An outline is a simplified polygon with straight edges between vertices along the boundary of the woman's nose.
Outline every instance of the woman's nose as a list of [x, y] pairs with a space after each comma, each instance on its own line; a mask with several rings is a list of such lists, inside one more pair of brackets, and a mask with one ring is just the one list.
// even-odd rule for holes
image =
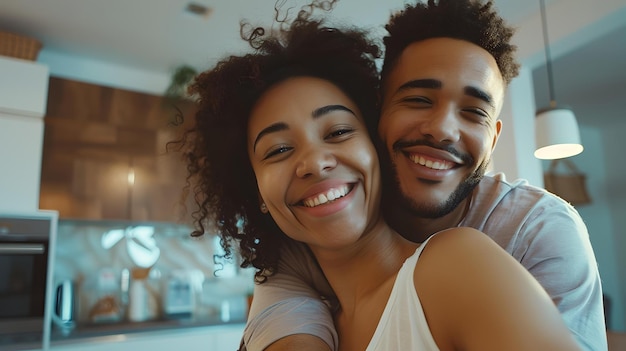
[[296, 169], [296, 176], [303, 178], [313, 175], [320, 175], [327, 171], [337, 166], [337, 159], [331, 151], [322, 147], [311, 147], [301, 153], [298, 159], [298, 163]]

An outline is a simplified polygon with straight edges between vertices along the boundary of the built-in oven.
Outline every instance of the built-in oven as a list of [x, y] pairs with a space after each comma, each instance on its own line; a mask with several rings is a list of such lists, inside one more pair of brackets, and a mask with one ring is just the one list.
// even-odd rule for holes
[[51, 285], [52, 279], [54, 244], [58, 219], [57, 213], [53, 211], [40, 211], [30, 214], [0, 214], [0, 350], [16, 350], [38, 348], [46, 349], [49, 345], [51, 301], [52, 292]]

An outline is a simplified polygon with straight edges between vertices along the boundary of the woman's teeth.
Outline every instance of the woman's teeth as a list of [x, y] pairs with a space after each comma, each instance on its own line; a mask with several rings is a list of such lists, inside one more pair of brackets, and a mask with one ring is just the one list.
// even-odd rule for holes
[[304, 200], [303, 201], [304, 206], [309, 207], [313, 207], [324, 204], [344, 196], [350, 191], [347, 185], [345, 185], [339, 188], [333, 188], [329, 189], [326, 193], [322, 193]]

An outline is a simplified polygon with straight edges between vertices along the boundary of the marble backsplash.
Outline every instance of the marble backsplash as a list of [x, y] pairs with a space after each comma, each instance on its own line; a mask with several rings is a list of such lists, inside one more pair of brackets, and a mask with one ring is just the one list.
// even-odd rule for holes
[[[55, 285], [65, 280], [72, 280], [76, 290], [76, 320], [78, 324], [90, 324], [104, 322], [128, 321], [130, 308], [133, 303], [132, 286], [136, 272], [143, 272], [146, 276], [142, 283], [151, 301], [142, 301], [146, 319], [155, 320], [167, 318], [168, 304], [173, 303], [172, 292], [173, 280], [184, 281], [192, 291], [190, 314], [184, 317], [199, 320], [217, 319], [227, 323], [233, 319], [245, 319], [247, 312], [247, 300], [253, 289], [253, 269], [240, 269], [237, 259], [226, 260], [218, 256], [222, 253], [217, 235], [209, 234], [196, 238], [190, 236], [191, 230], [188, 226], [170, 223], [114, 221], [59, 220], [56, 246], [54, 274]], [[104, 296], [112, 297], [118, 308], [100, 314]], [[147, 269], [139, 266], [147, 263], [151, 266]], [[178, 311], [184, 305], [179, 302]], [[144, 254], [143, 259], [136, 256]]]

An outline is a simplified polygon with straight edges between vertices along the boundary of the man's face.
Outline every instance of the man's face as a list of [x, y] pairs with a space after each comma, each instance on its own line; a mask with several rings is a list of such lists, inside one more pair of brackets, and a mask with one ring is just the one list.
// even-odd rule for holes
[[413, 43], [406, 48], [389, 74], [383, 87], [382, 111], [378, 129], [381, 140], [387, 152], [400, 199], [418, 216], [434, 218], [440, 217], [454, 210], [469, 194], [485, 173], [501, 129], [501, 121], [497, 118], [501, 109], [505, 85], [494, 58], [485, 50], [469, 42], [448, 38], [437, 38]]

